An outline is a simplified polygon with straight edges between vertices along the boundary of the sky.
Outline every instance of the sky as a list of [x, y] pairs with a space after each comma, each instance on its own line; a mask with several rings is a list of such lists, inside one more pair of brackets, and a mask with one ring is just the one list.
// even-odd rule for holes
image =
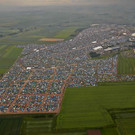
[[37, 6], [52, 5], [89, 5], [87, 4], [92, 5], [102, 5], [117, 4], [126, 4], [124, 5], [129, 4], [135, 4], [135, 0], [0, 0], [0, 5], [3, 6], [1, 5], [6, 6], [6, 5], [11, 6]]

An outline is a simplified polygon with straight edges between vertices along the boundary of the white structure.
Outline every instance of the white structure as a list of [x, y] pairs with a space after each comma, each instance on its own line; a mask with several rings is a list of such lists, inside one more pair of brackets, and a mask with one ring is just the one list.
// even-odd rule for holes
[[99, 46], [92, 49], [95, 51], [100, 50], [104, 48], [101, 46]]
[[99, 26], [99, 24], [93, 24], [90, 26]]
[[104, 49], [104, 51], [111, 51], [113, 49], [111, 48], [106, 48], [108, 49]]
[[91, 42], [94, 44], [95, 44], [98, 42], [96, 41]]
[[134, 32], [131, 36], [135, 37], [135, 33]]
[[77, 48], [75, 47], [76, 48], [71, 48], [74, 50]]
[[127, 35], [127, 33], [123, 33], [123, 35]]
[[31, 70], [31, 67], [27, 67], [27, 70]]
[[35, 49], [34, 50], [35, 52], [39, 52], [39, 50]]

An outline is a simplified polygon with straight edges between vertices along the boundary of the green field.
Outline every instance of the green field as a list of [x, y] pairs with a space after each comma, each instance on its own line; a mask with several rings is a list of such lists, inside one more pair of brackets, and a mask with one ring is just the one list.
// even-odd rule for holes
[[21, 132], [25, 135], [38, 135], [39, 133], [39, 135], [47, 132], [51, 132], [52, 131], [52, 127], [53, 119], [49, 118], [50, 119], [42, 118], [35, 118], [37, 119], [33, 118], [25, 118], [23, 121], [23, 132]]
[[56, 127], [55, 129], [56, 123], [56, 119], [55, 114], [33, 114], [31, 115], [27, 114], [25, 115], [1, 115], [0, 118], [0, 135], [87, 135], [86, 131], [78, 131], [80, 130], [74, 131], [56, 131]]
[[38, 44], [49, 44], [46, 42], [39, 42], [40, 37], [41, 38], [46, 38], [51, 37], [51, 38], [55, 37], [67, 39], [73, 38], [77, 33], [76, 32], [76, 28], [78, 29], [82, 29], [90, 27], [90, 25], [94, 23], [101, 24], [126, 24], [131, 25], [135, 23], [134, 12], [134, 10], [130, 8], [126, 8], [126, 9], [120, 6], [115, 6], [117, 7], [111, 6], [106, 7], [102, 6], [97, 8], [98, 7], [91, 5], [93, 6], [55, 6], [51, 7], [49, 6], [41, 7], [27, 8], [13, 9], [13, 11], [7, 11], [9, 10], [1, 11], [0, 14], [0, 19], [1, 17], [0, 26], [0, 45], [16, 45], [21, 44], [25, 45], [33, 43]]
[[120, 119], [116, 120], [120, 134], [123, 135], [135, 135], [135, 117], [133, 118], [134, 117], [130, 118]]
[[118, 60], [118, 73], [119, 75], [130, 74], [135, 74], [135, 58], [125, 57], [121, 55], [119, 55]]
[[72, 88], [68, 88], [66, 91], [62, 104], [61, 112], [60, 113], [57, 120], [57, 129], [61, 129], [78, 128], [96, 128], [114, 125], [114, 123], [110, 115], [107, 110], [110, 109], [117, 109], [130, 108], [134, 108], [135, 106], [135, 93], [134, 88], [135, 90], [135, 85], [117, 85], [115, 86], [104, 86], [92, 87]]
[[101, 134], [104, 135], [118, 135], [118, 132], [116, 128], [104, 128], [106, 129], [101, 129]]
[[133, 111], [134, 110], [130, 111], [132, 110], [123, 112], [119, 113], [116, 113], [115, 116], [116, 117], [115, 121], [117, 125], [117, 128], [120, 134], [121, 135], [134, 135], [135, 133], [135, 110]]
[[67, 28], [61, 31], [56, 34], [55, 38], [61, 38], [66, 39], [70, 37], [71, 35], [75, 34], [75, 32], [77, 29], [77, 27], [70, 27], [68, 28]]
[[6, 73], [16, 60], [22, 51], [22, 48], [17, 48], [19, 47], [13, 46], [1, 45], [0, 48], [0, 73], [1, 75], [5, 73]]
[[21, 132], [22, 135], [45, 135], [43, 134], [48, 135], [86, 135], [86, 132], [81, 132], [83, 131], [79, 132], [80, 131], [72, 132], [68, 131], [64, 132], [63, 131], [61, 132], [57, 132], [55, 129], [55, 124], [54, 119], [55, 117], [50, 118], [46, 118], [42, 117], [44, 118], [24, 118], [23, 121]]
[[20, 133], [20, 129], [22, 121], [22, 119], [20, 118], [14, 118], [8, 117], [10, 118], [6, 117], [8, 118], [0, 118], [0, 135], [19, 135]]

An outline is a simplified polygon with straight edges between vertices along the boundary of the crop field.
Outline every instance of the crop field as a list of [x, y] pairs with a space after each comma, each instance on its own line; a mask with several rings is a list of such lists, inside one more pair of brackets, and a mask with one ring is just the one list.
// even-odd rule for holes
[[[39, 41], [39, 39], [44, 38], [61, 38], [68, 39], [74, 37], [76, 34], [76, 29], [85, 28], [89, 27], [91, 24], [96, 23], [98, 24], [103, 23], [110, 24], [108, 23], [115, 24], [133, 24], [135, 23], [134, 12], [134, 7], [133, 9], [129, 8], [130, 9], [123, 10], [123, 7], [119, 7], [119, 6], [114, 8], [114, 6], [104, 7], [84, 6], [75, 7], [69, 6], [63, 7], [61, 6], [51, 7], [46, 6], [39, 9], [39, 7], [29, 8], [23, 8], [13, 11], [0, 12], [0, 19], [1, 17], [0, 26], [0, 45], [15, 45], [22, 44], [24, 45], [33, 43], [38, 44], [51, 44], [47, 42], [43, 42]], [[120, 16], [124, 16], [121, 19]]]
[[77, 27], [71, 27], [64, 29], [56, 34], [55, 38], [61, 38], [66, 39], [70, 37], [71, 35], [75, 34], [75, 32], [77, 29]]
[[0, 135], [19, 135], [20, 133], [20, 126], [21, 128], [22, 119], [20, 118], [13, 118], [9, 117], [11, 118], [0, 118]]
[[63, 132], [59, 133], [54, 131], [53, 128], [54, 128], [53, 126], [54, 124], [53, 117], [51, 118], [47, 118], [49, 119], [43, 118], [24, 118], [21, 132], [22, 135], [44, 135], [42, 134], [49, 135], [86, 135], [86, 132], [78, 132], [80, 131], [74, 132]]
[[9, 69], [13, 64], [17, 58], [20, 54], [22, 50], [22, 48], [17, 48], [16, 46], [12, 46], [2, 45], [0, 47], [0, 74], [3, 74], [9, 70]]
[[116, 114], [116, 120], [115, 121], [117, 125], [118, 130], [121, 135], [134, 135], [135, 133], [135, 112], [134, 111], [132, 112], [126, 112], [125, 114], [125, 112], [118, 114]]
[[119, 55], [118, 60], [118, 74], [135, 74], [135, 58], [134, 58], [128, 57], [130, 58], [126, 57], [125, 57], [121, 55]]
[[49, 116], [42, 114], [44, 115], [37, 114], [31, 115], [27, 115], [27, 114], [25, 115], [16, 116], [8, 115], [4, 116], [0, 116], [0, 135], [87, 135], [86, 131], [78, 131], [80, 130], [74, 131], [56, 131], [55, 128], [55, 119], [56, 119], [54, 115], [47, 117]]
[[47, 132], [51, 132], [52, 130], [52, 125], [53, 119], [38, 118], [34, 119], [36, 118], [27, 118], [23, 120], [23, 127], [24, 125], [23, 130], [23, 134], [26, 135], [38, 135], [39, 133], [39, 135]]
[[134, 135], [135, 133], [135, 117], [133, 118], [119, 119], [116, 121], [118, 126], [119, 131], [121, 135]]
[[57, 122], [57, 128], [60, 129], [79, 128], [97, 128], [114, 125], [114, 123], [110, 115], [107, 110], [110, 109], [115, 109], [120, 108], [118, 109], [129, 108], [135, 108], [135, 93], [134, 88], [135, 90], [135, 85], [118, 85], [114, 86], [106, 86], [90, 87], [72, 88], [68, 88], [66, 91], [62, 104], [61, 111], [58, 117]]
[[118, 135], [118, 132], [116, 128], [104, 128], [106, 129], [101, 129], [101, 134], [104, 135]]

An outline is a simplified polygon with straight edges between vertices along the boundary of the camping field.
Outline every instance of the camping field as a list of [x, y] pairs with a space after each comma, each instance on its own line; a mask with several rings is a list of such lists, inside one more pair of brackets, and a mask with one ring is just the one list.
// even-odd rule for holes
[[121, 55], [119, 55], [118, 60], [118, 74], [122, 74], [120, 75], [125, 74], [135, 74], [135, 58], [129, 57], [125, 57]]
[[1, 45], [0, 48], [0, 75], [4, 74], [5, 73], [6, 73], [16, 60], [21, 53], [21, 52], [23, 48], [19, 48], [14, 45], [13, 46]]
[[116, 125], [114, 123], [114, 122], [111, 117], [107, 110], [112, 109], [134, 108], [135, 108], [135, 93], [134, 88], [135, 90], [135, 85], [117, 85], [115, 86], [106, 86], [90, 87], [72, 88], [68, 88], [66, 91], [62, 104], [61, 112], [58, 116], [57, 121], [57, 129], [61, 129], [78, 128], [97, 128]]

